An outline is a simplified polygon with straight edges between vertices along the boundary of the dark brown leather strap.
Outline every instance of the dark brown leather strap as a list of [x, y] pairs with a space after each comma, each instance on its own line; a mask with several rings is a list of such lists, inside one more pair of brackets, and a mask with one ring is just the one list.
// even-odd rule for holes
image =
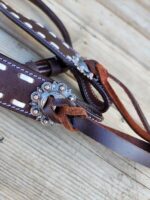
[[122, 133], [118, 134], [118, 132], [113, 130], [114, 131], [111, 131], [107, 128], [103, 127], [102, 125], [95, 122], [91, 120], [86, 118], [87, 119], [79, 118], [78, 117], [71, 120], [74, 122], [72, 122], [74, 127], [93, 139], [116, 152], [130, 159], [140, 163], [148, 167], [150, 167], [150, 144], [135, 138], [127, 135], [125, 138], [125, 133]]
[[[1, 96], [0, 101], [0, 105], [11, 110], [18, 112], [27, 116], [35, 119], [36, 118], [32, 116], [31, 111], [31, 94], [35, 91], [36, 91], [39, 86], [39, 89], [41, 85], [46, 82], [54, 82], [53, 80], [43, 76], [33, 71], [26, 66], [15, 61], [7, 57], [2, 54], [0, 54], [0, 92]], [[80, 104], [82, 103], [77, 99], [75, 103], [75, 106], [83, 107], [86, 111], [87, 109], [88, 115], [92, 118], [96, 120], [95, 114], [95, 110], [91, 107], [87, 105], [84, 103]], [[65, 106], [67, 105], [71, 105], [69, 100], [67, 100]], [[61, 100], [61, 105], [59, 105], [59, 107], [64, 107], [64, 102], [63, 104]], [[21, 105], [20, 107], [15, 105]], [[101, 118], [99, 118], [99, 121], [101, 121]], [[58, 104], [57, 104], [54, 106], [58, 106]], [[52, 107], [55, 105], [50, 105]], [[70, 90], [69, 91], [71, 94]]]
[[[0, 55], [0, 93], [3, 95], [0, 100], [0, 105], [11, 110], [18, 112], [27, 116], [33, 118], [33, 117], [30, 112], [31, 107], [30, 105], [31, 99], [30, 97], [32, 92], [43, 83], [46, 81], [51, 81], [45, 77], [41, 76], [37, 73], [32, 71], [33, 70], [28, 69], [23, 65], [1, 54]], [[17, 105], [13, 103], [15, 101], [22, 103], [22, 107], [15, 106]], [[29, 81], [28, 82], [23, 80], [24, 79]], [[21, 78], [23, 75], [23, 79], [22, 79]]]
[[[73, 130], [70, 126], [72, 125], [74, 129], [82, 131], [85, 134], [99, 142], [109, 148], [118, 153], [142, 164], [146, 166], [150, 167], [150, 144], [112, 129], [106, 128], [101, 124], [99, 120], [91, 114], [89, 110], [85, 111], [86, 106], [82, 107], [70, 107], [71, 104], [67, 100], [61, 101], [57, 101], [57, 99], [54, 101], [48, 101], [45, 106], [43, 112], [46, 112], [46, 115], [50, 117], [55, 114], [55, 122], [62, 123], [64, 124], [66, 128]], [[31, 70], [27, 70], [25, 66], [13, 60], [8, 58], [0, 53], [0, 91], [3, 95], [3, 98], [1, 95], [0, 105], [6, 108], [35, 119], [31, 113], [31, 104], [30, 106], [31, 98], [30, 100], [31, 93], [35, 91], [37, 87], [39, 87], [46, 81], [51, 81]], [[16, 100], [20, 102], [25, 103], [25, 107], [21, 108], [14, 104], [12, 100]], [[53, 106], [58, 106], [57, 110], [52, 110], [53, 113], [49, 112]], [[25, 76], [24, 78], [30, 82], [28, 82], [20, 78], [21, 74]], [[81, 117], [78, 116], [81, 115]]]
[[[134, 100], [131, 98], [136, 105], [136, 108], [141, 117], [140, 117], [147, 132], [141, 132], [141, 128], [138, 127], [127, 114], [125, 109], [107, 81], [106, 71], [99, 67], [97, 67], [97, 62], [90, 60], [85, 61], [69, 46], [43, 27], [35, 22], [24, 17], [12, 9], [0, 0], [0, 11], [21, 27], [50, 50], [61, 60], [62, 64], [67, 65], [70, 67], [75, 76], [79, 73], [78, 82], [82, 84], [82, 93], [86, 101], [91, 103], [91, 106], [79, 100], [74, 98], [71, 92], [64, 84], [54, 82], [51, 78], [51, 80], [36, 72], [29, 68], [33, 68], [35, 63], [31, 63], [27, 65], [23, 65], [1, 54], [0, 55], [0, 105], [4, 107], [34, 119], [41, 119], [43, 116], [57, 123], [62, 123], [68, 130], [79, 130], [90, 137], [116, 152], [124, 156], [140, 163], [150, 168], [150, 152], [149, 125], [142, 116], [141, 112]], [[130, 125], [138, 134], [149, 142], [145, 142], [121, 132], [105, 126], [101, 124], [102, 117], [100, 117], [101, 112], [108, 109], [110, 101], [109, 96]], [[104, 100], [104, 104], [98, 104], [100, 100], [92, 95], [93, 100], [89, 97], [93, 92], [91, 86], [88, 84], [92, 84], [101, 94]], [[47, 12], [47, 7], [38, 0], [38, 7], [42, 6], [42, 9]], [[50, 59], [46, 61], [44, 60], [39, 62], [39, 66], [45, 62], [46, 68]], [[41, 71], [47, 75], [48, 71], [44, 71], [44, 65]], [[58, 67], [55, 74], [59, 73], [60, 67]], [[42, 112], [37, 117], [37, 111]], [[53, 59], [52, 66], [56, 64]], [[129, 92], [124, 88], [128, 93], [131, 96]]]
[[[67, 66], [72, 70], [75, 71], [80, 74], [80, 76], [91, 84], [98, 92], [102, 97], [103, 101], [99, 100], [100, 99], [95, 99], [94, 95], [91, 96], [94, 98], [86, 98], [86, 101], [93, 104], [93, 106], [96, 105], [100, 112], [106, 112], [108, 109], [110, 105], [110, 100], [101, 83], [97, 78], [98, 77], [93, 77], [93, 73], [91, 73], [91, 72], [81, 56], [72, 48], [66, 43], [61, 40], [53, 33], [41, 25], [40, 25], [34, 21], [27, 18], [13, 10], [10, 6], [6, 5], [4, 2], [0, 1], [1, 3], [0, 8], [1, 12], [20, 27], [28, 33], [42, 44], [51, 51]], [[85, 94], [84, 96], [85, 98], [87, 93], [86, 89], [90, 91], [91, 91], [90, 87], [86, 84], [85, 90], [81, 89], [85, 86], [85, 84], [81, 82], [82, 86], [80, 91]]]
[[68, 46], [72, 46], [72, 42], [69, 34], [66, 28], [60, 19], [61, 18], [58, 18], [56, 14], [48, 7], [47, 7], [43, 1], [39, 0], [28, 0], [31, 2], [36, 6], [40, 8], [54, 23], [57, 27], [61, 33], [63, 37], [65, 42], [68, 44], [70, 45]]

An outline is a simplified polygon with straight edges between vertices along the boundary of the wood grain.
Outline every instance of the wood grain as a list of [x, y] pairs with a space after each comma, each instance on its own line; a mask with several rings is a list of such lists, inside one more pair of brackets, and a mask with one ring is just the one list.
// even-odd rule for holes
[[[150, 200], [150, 169], [128, 160], [118, 155], [87, 137], [78, 132], [74, 133], [70, 133], [61, 126], [48, 127], [44, 127], [39, 124], [7, 110], [0, 108], [0, 135], [6, 139], [0, 145], [0, 200], [111, 200]], [[150, 119], [150, 56], [150, 45], [149, 38], [150, 28], [149, 1], [145, 0], [133, 0], [129, 1], [119, 0], [114, 1], [102, 0], [58, 0], [54, 1], [50, 0], [44, 0], [55, 12], [63, 21], [71, 34], [74, 46], [83, 56], [96, 59], [107, 67], [109, 71], [122, 80], [131, 90], [137, 98], [148, 119]], [[14, 26], [0, 14], [0, 38], [1, 52], [23, 63], [30, 60], [36, 60], [42, 57], [48, 57], [52, 55], [49, 52], [30, 37]], [[22, 1], [16, 0], [11, 1], [5, 0], [20, 12], [44, 24], [58, 33], [57, 29], [49, 21], [39, 10], [29, 4], [27, 0]], [[114, 107], [112, 107], [105, 116], [105, 123], [134, 135], [134, 134], [123, 120]], [[75, 92], [79, 94], [77, 85], [70, 74], [62, 75], [56, 78], [66, 81]], [[114, 86], [135, 118], [138, 119], [127, 98], [115, 84]]]

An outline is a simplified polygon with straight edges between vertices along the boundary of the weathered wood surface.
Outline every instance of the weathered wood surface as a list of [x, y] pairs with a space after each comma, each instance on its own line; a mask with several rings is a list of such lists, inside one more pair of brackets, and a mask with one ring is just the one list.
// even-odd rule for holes
[[[0, 109], [0, 136], [6, 137], [4, 142], [0, 144], [0, 200], [51, 200], [132, 200], [150, 200], [150, 169], [128, 160], [114, 153], [80, 133], [70, 133], [61, 126], [48, 127], [44, 127], [37, 123], [1, 108]], [[148, 119], [150, 119], [150, 40], [150, 0], [80, 0], [44, 0], [63, 20], [67, 26], [72, 38], [75, 47], [82, 55], [99, 60], [103, 64], [115, 75], [123, 80], [124, 83], [129, 87], [139, 101]], [[11, 25], [7, 28], [4, 24], [10, 23], [0, 14], [0, 51], [5, 54], [21, 62], [50, 56], [50, 53], [20, 30]], [[40, 13], [39, 10], [29, 4], [27, 0], [22, 1], [16, 0], [10, 1], [4, 0], [26, 15], [34, 18], [40, 22], [52, 27], [47, 18]], [[105, 122], [110, 125], [133, 134], [126, 124], [115, 109], [111, 108], [109, 112], [105, 115]], [[71, 83], [70, 84], [77, 93], [77, 86], [72, 78], [70, 74], [60, 77]], [[122, 95], [120, 90], [117, 88], [122, 97], [132, 113], [136, 116], [126, 96]]]

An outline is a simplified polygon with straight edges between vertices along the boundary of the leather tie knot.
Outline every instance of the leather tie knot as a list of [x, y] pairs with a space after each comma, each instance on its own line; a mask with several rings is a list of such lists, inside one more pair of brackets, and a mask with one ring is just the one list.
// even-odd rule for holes
[[67, 99], [56, 99], [53, 97], [49, 97], [47, 101], [47, 102], [42, 110], [44, 115], [46, 116], [53, 121], [57, 123], [63, 124], [65, 128], [66, 128], [71, 131], [75, 131], [77, 130], [73, 128], [71, 121], [71, 117], [78, 116], [83, 117], [87, 117], [87, 113], [85, 109], [81, 107], [73, 106], [69, 100]]

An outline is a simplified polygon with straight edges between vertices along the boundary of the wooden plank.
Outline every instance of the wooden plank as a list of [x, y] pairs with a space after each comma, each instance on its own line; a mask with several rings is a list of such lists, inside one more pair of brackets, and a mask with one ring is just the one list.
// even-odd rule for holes
[[149, 39], [150, 39], [150, 10], [146, 10], [139, 2], [136, 2], [136, 0], [129, 1], [125, 1], [119, 0], [120, 1], [106, 0], [96, 0], [99, 2], [118, 16], [134, 28], [139, 32]]
[[150, 9], [150, 1], [148, 0], [135, 0], [143, 6], [143, 7], [149, 11]]
[[97, 2], [93, 1], [91, 2], [90, 0], [86, 1], [86, 5], [85, 7], [85, 2], [84, 0], [80, 0], [76, 1], [75, 0], [63, 1], [58, 0], [54, 2], [54, 1], [50, 0], [51, 4], [57, 6], [58, 3], [60, 3], [60, 6], [64, 7], [72, 14], [72, 18], [78, 18], [80, 24], [84, 23], [85, 24], [85, 28], [90, 27], [91, 27], [94, 32], [97, 32], [104, 36], [104, 37], [112, 43], [116, 45], [124, 51], [130, 55], [148, 68], [149, 68], [150, 59], [149, 57], [150, 43], [148, 39], [143, 36], [143, 35], [133, 28], [114, 13], [109, 10], [102, 5]]
[[[62, 127], [57, 125], [53, 127], [44, 127], [39, 124], [19, 115], [0, 108], [0, 137], [2, 136], [6, 138], [0, 146], [0, 199], [17, 200], [35, 199], [46, 200], [79, 200], [99, 200], [108, 199], [117, 200], [123, 199], [128, 200], [149, 200], [150, 194], [150, 169], [128, 160], [118, 155], [87, 137], [80, 133], [71, 133]], [[137, 97], [148, 118], [150, 118], [150, 109], [149, 107], [150, 97], [144, 95], [149, 93], [149, 89], [150, 81], [149, 77], [150, 73], [148, 69], [127, 52], [132, 50], [126, 46], [123, 50], [118, 44], [114, 43], [102, 33], [96, 30], [92, 23], [89, 24], [74, 14], [72, 7], [74, 1], [69, 1], [70, 7], [65, 7], [65, 1], [56, 1], [46, 0], [47, 4], [60, 16], [68, 27], [70, 33], [71, 33], [75, 47], [81, 54], [90, 58], [94, 58], [106, 65], [108, 69], [118, 77], [122, 77], [123, 82], [128, 85]], [[51, 54], [20, 30], [13, 26], [6, 28], [5, 19], [0, 16], [0, 28], [0, 36], [1, 52], [21, 62], [25, 62], [32, 59], [35, 60], [42, 57], [47, 57]], [[10, 2], [17, 10], [37, 20], [42, 23], [48, 24], [48, 18], [41, 15], [37, 9], [33, 11], [26, 1], [15, 0]], [[133, 134], [113, 107], [109, 111], [105, 116], [105, 123]], [[67, 81], [77, 94], [78, 93], [76, 84], [70, 75], [62, 75], [56, 78]], [[81, 9], [85, 18], [89, 15], [89, 10], [81, 3]], [[126, 97], [125, 97], [119, 89], [119, 93], [129, 108], [131, 112], [133, 112]], [[90, 1], [92, 8], [96, 8], [98, 4], [94, 0]], [[124, 26], [125, 21], [121, 19], [118, 31]], [[129, 33], [131, 38], [135, 36], [131, 32], [130, 26], [126, 26], [127, 30], [129, 29]], [[90, 20], [96, 25], [97, 18], [95, 18]], [[78, 9], [78, 5], [74, 4], [74, 9]], [[149, 48], [145, 45], [145, 52]], [[105, 8], [106, 12], [111, 12], [108, 10]], [[98, 18], [102, 13], [98, 13]], [[144, 57], [144, 52], [140, 58]], [[138, 42], [140, 37], [136, 38]], [[113, 86], [117, 89], [117, 85]], [[50, 29], [51, 23], [48, 27]]]

